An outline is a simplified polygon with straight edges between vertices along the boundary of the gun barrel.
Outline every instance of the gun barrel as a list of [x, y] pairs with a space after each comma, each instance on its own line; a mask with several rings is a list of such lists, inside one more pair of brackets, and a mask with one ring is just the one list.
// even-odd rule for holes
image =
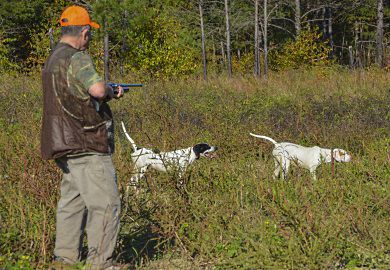
[[118, 84], [121, 86], [125, 88], [126, 87], [141, 87], [144, 85], [142, 84]]
[[124, 88], [135, 87], [143, 87], [143, 84], [128, 84], [112, 83], [107, 83], [108, 85], [112, 87], [116, 87], [120, 86]]

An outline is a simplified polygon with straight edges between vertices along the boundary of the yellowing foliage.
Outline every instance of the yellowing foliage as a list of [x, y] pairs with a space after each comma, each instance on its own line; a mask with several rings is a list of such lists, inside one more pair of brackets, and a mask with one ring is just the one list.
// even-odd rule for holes
[[126, 67], [136, 72], [141, 72], [155, 78], [166, 78], [187, 75], [193, 73], [199, 64], [195, 60], [195, 51], [182, 44], [178, 44], [179, 40], [178, 35], [180, 28], [177, 22], [169, 18], [158, 17], [153, 20], [148, 21], [148, 23], [140, 28], [135, 30], [135, 37], [132, 41], [133, 46], [131, 49], [129, 60]]
[[275, 53], [275, 55], [271, 56], [271, 67], [276, 70], [293, 69], [304, 67], [321, 66], [331, 65], [333, 61], [329, 57], [331, 49], [327, 41], [323, 41], [322, 34], [318, 30], [317, 26], [312, 29], [309, 28], [302, 31], [300, 35], [294, 40], [289, 41], [283, 46], [282, 50]]
[[234, 72], [238, 72], [239, 74], [244, 75], [253, 72], [254, 66], [254, 54], [253, 52], [249, 52], [244, 54], [239, 58], [237, 55], [233, 55], [232, 60], [232, 67], [234, 71]]
[[17, 65], [11, 61], [9, 57], [10, 53], [10, 49], [7, 45], [8, 42], [13, 41], [13, 39], [4, 37], [4, 35], [0, 30], [0, 71], [4, 72], [5, 71], [10, 71], [8, 70], [17, 68]]

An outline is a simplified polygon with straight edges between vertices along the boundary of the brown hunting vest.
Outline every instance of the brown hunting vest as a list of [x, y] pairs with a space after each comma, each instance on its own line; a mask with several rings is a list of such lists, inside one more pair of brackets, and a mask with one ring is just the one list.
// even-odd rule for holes
[[41, 152], [42, 158], [46, 160], [53, 159], [68, 155], [94, 152], [106, 154], [110, 154], [113, 149], [109, 146], [106, 124], [112, 120], [112, 114], [108, 104], [104, 102], [100, 106], [99, 111], [96, 110], [93, 98], [82, 99], [72, 94], [69, 90], [67, 76], [68, 70], [72, 57], [78, 50], [64, 43], [59, 43], [47, 60], [42, 71], [43, 93], [44, 100], [42, 130], [41, 133]]

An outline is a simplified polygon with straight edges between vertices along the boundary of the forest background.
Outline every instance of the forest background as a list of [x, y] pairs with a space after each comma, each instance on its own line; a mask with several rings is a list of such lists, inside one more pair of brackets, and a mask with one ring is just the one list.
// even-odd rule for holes
[[[178, 188], [176, 174], [149, 173], [138, 194], [131, 190], [125, 193], [132, 171], [129, 145], [119, 129], [115, 134], [117, 149], [114, 157], [122, 199], [121, 229], [115, 256], [118, 261], [129, 263], [136, 269], [390, 269], [390, 237], [388, 227], [390, 208], [390, 80], [389, 76], [390, 52], [390, 0], [384, 0], [279, 0], [100, 0], [96, 1], [34, 0], [0, 0], [0, 149], [0, 269], [46, 269], [53, 257], [56, 203], [58, 199], [61, 174], [53, 162], [42, 161], [39, 154], [42, 105], [40, 69], [59, 37], [58, 19], [65, 6], [76, 4], [86, 7], [102, 28], [93, 32], [93, 40], [89, 50], [97, 68], [107, 81], [144, 83], [144, 87], [130, 91], [123, 99], [111, 104], [116, 121], [124, 121], [131, 135], [139, 145], [164, 150], [179, 149], [203, 141], [219, 146], [218, 159], [197, 161], [184, 176], [185, 188]], [[289, 141], [307, 146], [342, 147], [353, 155], [353, 162], [346, 164], [323, 164], [318, 170], [318, 181], [314, 182], [306, 171], [294, 168], [288, 181], [273, 180], [272, 146], [248, 136], [250, 131], [270, 136], [277, 140]], [[82, 262], [74, 268], [85, 269]], [[86, 245], [81, 258], [85, 259]]]
[[242, 74], [254, 73], [258, 75], [267, 73], [268, 69], [275, 70], [333, 63], [361, 68], [370, 67], [375, 63], [381, 67], [388, 66], [388, 59], [390, 11], [388, 0], [345, 0], [341, 1], [271, 0], [239, 0], [221, 1], [193, 0], [129, 1], [125, 0], [75, 1], [58, 0], [6, 1], [2, 0], [0, 12], [0, 70], [30, 72], [36, 67], [40, 67], [59, 35], [58, 18], [64, 7], [71, 4], [79, 4], [90, 10], [93, 19], [98, 21], [102, 28], [94, 33], [94, 42], [90, 51], [98, 66], [102, 67], [103, 62], [112, 67], [113, 71], [123, 74], [132, 72], [152, 78], [166, 78], [207, 72], [202, 68], [207, 66], [207, 70], [218, 74], [224, 71]]

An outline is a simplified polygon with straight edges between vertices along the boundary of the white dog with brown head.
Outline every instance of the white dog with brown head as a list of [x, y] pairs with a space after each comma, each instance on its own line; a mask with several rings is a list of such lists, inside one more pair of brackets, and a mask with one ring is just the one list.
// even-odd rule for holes
[[283, 179], [285, 179], [291, 164], [292, 163], [309, 170], [314, 180], [316, 180], [316, 176], [315, 172], [318, 166], [322, 163], [329, 163], [333, 160], [340, 162], [351, 162], [351, 157], [345, 150], [336, 148], [332, 149], [321, 148], [317, 146], [307, 147], [287, 142], [277, 142], [271, 138], [266, 136], [250, 133], [251, 136], [267, 140], [273, 143], [275, 147], [272, 152], [275, 164], [274, 177], [275, 178], [279, 177], [280, 172]]

